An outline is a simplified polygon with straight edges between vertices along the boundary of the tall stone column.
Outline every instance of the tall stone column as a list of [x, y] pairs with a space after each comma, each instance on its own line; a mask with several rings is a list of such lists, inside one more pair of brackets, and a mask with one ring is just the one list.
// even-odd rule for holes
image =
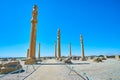
[[57, 40], [58, 45], [57, 43], [58, 49], [58, 57], [60, 60], [61, 56], [61, 52], [60, 39], [60, 29], [58, 29]]
[[69, 43], [69, 48], [70, 52], [68, 53], [70, 53], [70, 57], [72, 57], [71, 47], [71, 43]]
[[81, 59], [83, 61], [85, 61], [84, 50], [84, 46], [83, 39], [82, 35], [80, 35], [80, 39], [81, 47], [82, 54]]
[[37, 9], [38, 9], [36, 5], [34, 5], [32, 13], [31, 26], [32, 24], [31, 29], [31, 35], [30, 42], [29, 55], [29, 59], [26, 60], [26, 64], [32, 64], [36, 63], [35, 52], [36, 54], [36, 31], [37, 19], [38, 13]]
[[54, 54], [56, 59], [57, 57], [57, 52], [55, 51], [57, 51], [56, 47], [57, 47], [56, 41], [55, 40], [54, 47]]
[[29, 49], [27, 49], [27, 60], [29, 57]]
[[38, 49], [38, 61], [40, 61], [40, 44], [39, 42]]

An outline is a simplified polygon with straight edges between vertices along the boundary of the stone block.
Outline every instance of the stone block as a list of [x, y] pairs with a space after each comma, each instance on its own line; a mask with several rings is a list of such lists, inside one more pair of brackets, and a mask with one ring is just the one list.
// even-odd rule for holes
[[98, 62], [96, 63], [102, 62], [102, 59], [98, 57], [95, 57], [93, 60], [93, 62]]
[[17, 70], [22, 69], [22, 66], [19, 61], [13, 61], [11, 62], [10, 62], [2, 64], [2, 67], [0, 69], [0, 74], [4, 74]]

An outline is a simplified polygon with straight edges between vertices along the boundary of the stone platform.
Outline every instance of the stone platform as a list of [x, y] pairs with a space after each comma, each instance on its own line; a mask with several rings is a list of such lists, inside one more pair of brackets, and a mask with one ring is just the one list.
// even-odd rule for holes
[[[24, 80], [84, 80], [81, 78], [77, 75], [73, 73], [72, 73], [69, 75], [70, 70], [64, 65], [40, 65], [42, 66], [38, 68], [37, 71], [36, 71], [31, 75]], [[51, 63], [49, 64], [55, 63], [59, 63], [57, 60], [53, 59], [50, 59], [45, 62], [46, 64]], [[60, 63], [64, 63], [65, 62], [60, 62]]]

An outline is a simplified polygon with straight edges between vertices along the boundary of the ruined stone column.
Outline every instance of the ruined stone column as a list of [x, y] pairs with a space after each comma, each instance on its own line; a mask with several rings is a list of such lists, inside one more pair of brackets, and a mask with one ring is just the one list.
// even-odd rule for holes
[[56, 49], [57, 45], [55, 40], [54, 47], [54, 54], [56, 59], [57, 57], [57, 51], [56, 53], [57, 50]]
[[30, 42], [29, 55], [29, 59], [26, 60], [26, 64], [32, 64], [36, 63], [36, 59], [35, 56], [36, 50], [35, 52], [36, 48], [36, 32], [37, 18], [38, 14], [37, 7], [38, 6], [34, 5], [32, 13], [32, 17], [31, 22], [32, 23], [31, 30], [31, 35]]
[[69, 45], [70, 55], [70, 57], [72, 57], [71, 46], [71, 42]]
[[40, 61], [40, 44], [39, 42], [38, 49], [38, 61]]
[[81, 59], [83, 61], [85, 61], [84, 50], [84, 46], [83, 39], [82, 35], [80, 35], [80, 39], [81, 47], [82, 54]]
[[29, 49], [27, 49], [27, 60], [29, 57]]
[[58, 45], [57, 43], [58, 49], [58, 57], [60, 60], [61, 56], [61, 52], [60, 39], [60, 29], [58, 29], [57, 40]]

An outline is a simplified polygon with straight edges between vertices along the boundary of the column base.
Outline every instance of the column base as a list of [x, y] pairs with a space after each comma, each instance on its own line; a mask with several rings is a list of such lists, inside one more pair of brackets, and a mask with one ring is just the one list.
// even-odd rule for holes
[[31, 65], [29, 64], [33, 65], [31, 64], [36, 64], [36, 59], [26, 59], [25, 64], [27, 65]]
[[80, 58], [81, 61], [86, 61], [86, 58]]

